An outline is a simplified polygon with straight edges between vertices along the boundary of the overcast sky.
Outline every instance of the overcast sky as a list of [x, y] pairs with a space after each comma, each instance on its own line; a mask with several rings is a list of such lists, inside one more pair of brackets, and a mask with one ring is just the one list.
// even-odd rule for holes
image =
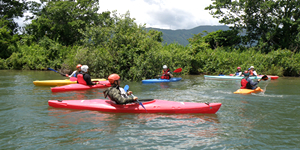
[[190, 29], [196, 27], [200, 25], [219, 25], [218, 20], [214, 18], [210, 15], [208, 10], [203, 9], [208, 6], [212, 3], [211, 0], [100, 0], [100, 11], [105, 11], [109, 10], [110, 11], [117, 10], [118, 13], [123, 14], [129, 10], [131, 17], [136, 19], [137, 24], [142, 24], [146, 23], [146, 27], [151, 27], [167, 29]]
[[[99, 0], [100, 6], [100, 12], [105, 11], [110, 11], [117, 10], [118, 14], [123, 14], [127, 11], [129, 11], [132, 18], [135, 18], [138, 24], [143, 24], [145, 23], [147, 27], [152, 27], [166, 29], [190, 29], [202, 25], [219, 25], [218, 20], [214, 18], [210, 15], [208, 10], [203, 9], [208, 6], [212, 3], [211, 0]], [[23, 25], [23, 19], [14, 19], [21, 25]]]

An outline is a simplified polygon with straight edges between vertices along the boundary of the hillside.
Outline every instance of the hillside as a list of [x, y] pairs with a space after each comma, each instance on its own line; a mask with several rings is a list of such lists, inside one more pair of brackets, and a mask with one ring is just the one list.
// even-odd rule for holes
[[163, 43], [167, 43], [169, 44], [174, 42], [178, 42], [180, 44], [185, 46], [190, 43], [186, 40], [193, 37], [193, 34], [196, 34], [201, 33], [206, 30], [207, 32], [211, 32], [219, 30], [228, 30], [229, 28], [228, 26], [220, 25], [218, 26], [200, 26], [190, 29], [183, 29], [175, 30], [165, 29], [151, 28], [147, 28], [148, 30], [152, 29], [155, 30], [160, 31], [163, 33], [163, 37], [164, 41]]

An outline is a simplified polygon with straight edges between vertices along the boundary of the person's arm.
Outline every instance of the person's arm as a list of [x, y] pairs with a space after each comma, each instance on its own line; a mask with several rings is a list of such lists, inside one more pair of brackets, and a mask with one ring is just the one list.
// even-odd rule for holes
[[96, 84], [92, 82], [89, 74], [85, 74], [84, 77], [85, 82], [86, 80], [87, 85], [94, 85]]
[[70, 75], [67, 77], [73, 77], [74, 75], [74, 73], [75, 75], [77, 71], [75, 71]]
[[253, 75], [256, 76], [258, 75], [256, 71], [253, 71]]
[[252, 87], [257, 85], [259, 83], [260, 79], [256, 82], [255, 82], [249, 78], [247, 79], [249, 80], [247, 80], [250, 84]]
[[111, 94], [111, 98], [115, 100], [115, 102], [116, 100], [118, 104], [125, 104], [135, 102], [134, 98], [128, 97], [130, 98], [123, 98], [121, 95], [119, 90], [115, 88], [109, 93], [113, 93]]
[[168, 72], [168, 74], [169, 74], [172, 79], [173, 77], [174, 76], [170, 73], [172, 72]]

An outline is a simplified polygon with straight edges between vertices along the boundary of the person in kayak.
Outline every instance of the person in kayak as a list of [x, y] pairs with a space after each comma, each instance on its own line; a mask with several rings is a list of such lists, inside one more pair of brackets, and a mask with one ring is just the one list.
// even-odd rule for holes
[[81, 68], [81, 66], [83, 65], [79, 64], [76, 66], [77, 70], [75, 71], [70, 75], [67, 76], [69, 77], [76, 77], [77, 79], [77, 75], [82, 73]]
[[251, 77], [252, 76], [257, 76], [258, 75], [256, 71], [254, 70], [254, 66], [251, 66], [249, 72]]
[[81, 65], [81, 69], [82, 73], [77, 75], [77, 80], [79, 84], [88, 85], [94, 85], [98, 83], [93, 83], [91, 80], [91, 78], [89, 74], [88, 73], [88, 67], [87, 65], [83, 65], [82, 67]]
[[127, 94], [124, 89], [120, 87], [120, 76], [117, 74], [111, 74], [108, 78], [109, 82], [111, 83], [111, 87], [110, 87], [106, 90], [102, 93], [104, 93], [104, 98], [109, 97], [109, 99], [113, 101], [117, 104], [124, 104], [131, 103], [135, 102], [138, 98], [139, 97], [133, 97], [131, 98], [127, 96], [132, 94], [132, 91], [128, 91]]
[[237, 71], [234, 76], [242, 76], [243, 72], [242, 74], [241, 67], [237, 67]]
[[249, 71], [246, 71], [243, 73], [245, 77], [241, 80], [241, 89], [251, 89], [253, 90], [257, 88], [257, 87], [256, 85], [262, 80], [260, 79], [259, 78], [257, 82], [252, 81], [249, 77], [250, 74]]
[[169, 79], [173, 77], [173, 76], [170, 71], [170, 69], [168, 69], [167, 65], [164, 65], [163, 68], [163, 73], [161, 77], [161, 79]]

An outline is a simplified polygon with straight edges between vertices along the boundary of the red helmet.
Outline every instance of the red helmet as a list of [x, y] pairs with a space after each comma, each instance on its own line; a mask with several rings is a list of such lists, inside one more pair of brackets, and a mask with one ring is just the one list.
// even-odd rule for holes
[[237, 67], [237, 69], [241, 69], [241, 67]]
[[244, 75], [245, 74], [249, 73], [249, 71], [244, 71]]
[[83, 65], [79, 64], [75, 67], [78, 68], [79, 68]]
[[117, 74], [111, 74], [108, 78], [108, 79], [111, 84], [115, 83], [113, 82], [120, 79], [120, 76]]

